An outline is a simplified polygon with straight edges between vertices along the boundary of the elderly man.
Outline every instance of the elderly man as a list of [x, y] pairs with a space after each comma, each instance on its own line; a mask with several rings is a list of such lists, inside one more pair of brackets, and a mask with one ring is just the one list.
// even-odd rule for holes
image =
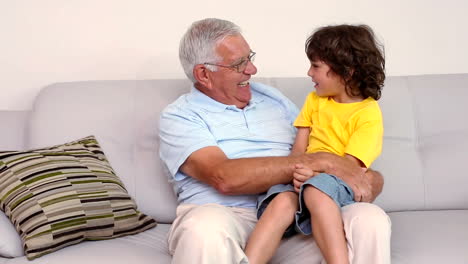
[[[330, 153], [319, 153], [288, 156], [295, 138], [295, 129], [292, 124], [298, 113], [297, 107], [276, 89], [259, 83], [249, 83], [250, 77], [258, 72], [253, 62], [255, 54], [241, 34], [240, 30], [233, 22], [217, 19], [205, 19], [193, 23], [182, 38], [179, 51], [181, 63], [186, 74], [193, 84], [190, 92], [180, 97], [162, 112], [160, 127], [160, 156], [172, 176], [173, 185], [179, 201], [176, 218], [168, 236], [169, 250], [173, 257], [173, 263], [249, 263], [243, 250], [250, 233], [257, 221], [256, 210], [257, 195], [266, 191], [275, 184], [291, 182], [295, 164], [301, 163], [316, 171], [322, 171], [338, 176], [354, 189], [356, 203], [342, 208], [343, 220], [351, 263], [390, 263], [390, 222], [388, 216], [379, 207], [365, 202], [372, 202], [382, 189], [383, 179], [379, 173], [371, 171], [364, 174], [361, 169], [344, 158]], [[313, 238], [298, 235], [283, 242], [271, 263], [319, 263], [323, 260]]]

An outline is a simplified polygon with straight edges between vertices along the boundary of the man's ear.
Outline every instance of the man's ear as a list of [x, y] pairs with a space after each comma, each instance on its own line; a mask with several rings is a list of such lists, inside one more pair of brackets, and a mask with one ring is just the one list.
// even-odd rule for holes
[[211, 71], [208, 70], [205, 65], [201, 64], [196, 64], [193, 70], [193, 75], [197, 82], [207, 89], [211, 89], [211, 78], [210, 73], [211, 75]]

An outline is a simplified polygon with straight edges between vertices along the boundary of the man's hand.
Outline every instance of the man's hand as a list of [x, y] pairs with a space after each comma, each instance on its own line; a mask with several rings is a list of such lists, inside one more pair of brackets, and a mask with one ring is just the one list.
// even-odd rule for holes
[[321, 152], [316, 153], [308, 154], [303, 155], [302, 161], [297, 163], [302, 163], [307, 167], [316, 172], [323, 172], [334, 175], [348, 184], [354, 192], [354, 199], [358, 202], [373, 202], [383, 189], [383, 178], [380, 173], [370, 169], [365, 172], [360, 166], [348, 159], [331, 153]]
[[373, 169], [368, 169], [364, 175], [370, 185], [370, 190], [371, 190], [370, 194], [367, 199], [363, 201], [365, 202], [373, 202], [382, 191], [384, 183], [384, 179], [381, 173], [377, 171], [371, 170]]
[[354, 198], [356, 202], [373, 202], [376, 198], [381, 192], [383, 187], [383, 176], [378, 172], [370, 169], [368, 170], [364, 169], [361, 177], [357, 178], [354, 182], [354, 186], [351, 187], [354, 193]]
[[361, 175], [357, 175], [353, 180], [352, 186], [350, 186], [354, 193], [354, 200], [357, 202], [364, 202], [370, 200], [371, 194], [371, 185], [368, 178], [364, 176], [367, 170], [366, 168], [362, 168], [361, 167], [362, 171]]

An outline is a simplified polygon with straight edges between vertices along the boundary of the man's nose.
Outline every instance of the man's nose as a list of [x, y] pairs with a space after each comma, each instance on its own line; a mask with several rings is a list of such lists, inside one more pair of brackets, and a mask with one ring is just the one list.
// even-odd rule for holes
[[254, 65], [252, 61], [249, 61], [246, 68], [245, 67], [244, 73], [250, 75], [255, 75], [257, 73], [257, 69], [255, 65]]

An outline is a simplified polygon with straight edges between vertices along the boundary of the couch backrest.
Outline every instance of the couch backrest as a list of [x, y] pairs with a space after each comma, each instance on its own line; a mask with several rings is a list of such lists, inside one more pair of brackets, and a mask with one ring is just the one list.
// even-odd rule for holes
[[[468, 162], [468, 123], [464, 118], [468, 112], [468, 74], [447, 74], [443, 75], [400, 76], [387, 77], [379, 103], [381, 107], [384, 119], [384, 140], [382, 153], [371, 167], [383, 173], [385, 180], [384, 190], [375, 202], [388, 211], [454, 209], [468, 209], [468, 171], [465, 166]], [[272, 78], [262, 80], [281, 90], [300, 107], [303, 102], [305, 94], [312, 87], [310, 78]]]
[[121, 178], [130, 194], [136, 201], [141, 211], [154, 217], [158, 222], [163, 223], [171, 222], [175, 216], [176, 199], [159, 159], [158, 150], [158, 125], [160, 112], [168, 103], [173, 101], [181, 94], [189, 90], [189, 81], [182, 80], [98, 81], [78, 82], [53, 84], [42, 89], [35, 101], [31, 116], [28, 137], [28, 146], [32, 148], [41, 147], [68, 142], [89, 135], [95, 135], [116, 173]]
[[391, 78], [387, 81], [381, 103], [385, 120], [385, 132], [384, 152], [376, 163], [376, 167], [386, 174], [386, 182], [385, 191], [377, 202], [382, 201], [388, 210], [423, 209], [468, 209], [468, 172], [466, 168], [468, 161], [468, 124], [465, 120], [468, 110], [468, 74], [451, 74], [449, 75], [432, 75]]
[[29, 111], [12, 111], [4, 110], [0, 112], [0, 120], [1, 124], [0, 135], [0, 150], [4, 151], [11, 150], [18, 150], [24, 148], [25, 135], [27, 120], [28, 122]]
[[[119, 81], [94, 81], [53, 84], [42, 89], [34, 103], [27, 135], [28, 148], [41, 147], [68, 142], [91, 134], [96, 136], [115, 170], [137, 202], [140, 210], [154, 217], [158, 222], [171, 222], [175, 215], [176, 200], [163, 167], [158, 157], [158, 122], [160, 111], [180, 95], [189, 91], [190, 83], [185, 80], [159, 80]], [[388, 77], [380, 103], [384, 117], [385, 134], [383, 153], [372, 166], [383, 173], [386, 181], [384, 191], [375, 202], [388, 211], [468, 208], [468, 192], [464, 191], [468, 183], [464, 166], [468, 161], [468, 126], [463, 119], [464, 113], [468, 112], [468, 74], [397, 77]], [[309, 78], [260, 78], [255, 80], [277, 87], [300, 107], [312, 86]]]

